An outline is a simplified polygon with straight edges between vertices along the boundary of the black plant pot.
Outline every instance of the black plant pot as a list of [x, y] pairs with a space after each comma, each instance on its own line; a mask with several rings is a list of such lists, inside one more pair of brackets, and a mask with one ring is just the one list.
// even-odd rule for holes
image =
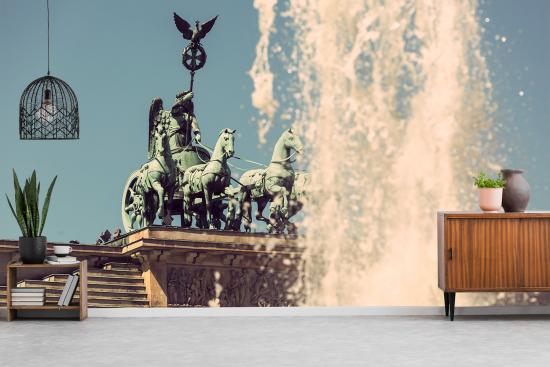
[[37, 237], [19, 237], [19, 250], [21, 261], [26, 264], [39, 264], [44, 262], [46, 256], [47, 240], [45, 236], [41, 236]]

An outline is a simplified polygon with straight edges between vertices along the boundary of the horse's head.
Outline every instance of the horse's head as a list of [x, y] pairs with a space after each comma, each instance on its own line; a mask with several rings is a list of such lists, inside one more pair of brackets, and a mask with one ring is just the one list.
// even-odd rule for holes
[[232, 157], [234, 153], [234, 134], [236, 130], [225, 128], [220, 132], [220, 136], [219, 136], [217, 145], [220, 145], [222, 153], [228, 158]]
[[303, 145], [298, 135], [295, 135], [292, 129], [291, 128], [287, 130], [286, 130], [281, 137], [283, 140], [284, 147], [287, 149], [294, 150], [298, 153], [301, 153], [303, 150]]

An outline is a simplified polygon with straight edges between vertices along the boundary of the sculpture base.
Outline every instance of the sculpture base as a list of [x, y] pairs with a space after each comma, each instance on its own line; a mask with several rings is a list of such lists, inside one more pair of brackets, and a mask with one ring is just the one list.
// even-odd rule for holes
[[[296, 306], [303, 302], [303, 289], [300, 279], [303, 248], [299, 245], [300, 239], [294, 236], [255, 234], [225, 231], [188, 229], [170, 227], [152, 226], [133, 232], [101, 245], [72, 245], [74, 256], [88, 260], [90, 274], [106, 277], [112, 273], [113, 281], [123, 287], [125, 281], [134, 285], [125, 287], [129, 299], [134, 288], [137, 300], [139, 285], [146, 290], [147, 302], [134, 302], [135, 307], [177, 307]], [[17, 241], [0, 241], [0, 266], [17, 257]], [[98, 297], [97, 307], [101, 307], [102, 302], [111, 307], [133, 307], [132, 304], [116, 303], [116, 293], [110, 292]], [[50, 275], [36, 273], [22, 274], [23, 278], [38, 282]], [[0, 286], [5, 284], [5, 274], [0, 272]], [[107, 294], [112, 294], [113, 302], [104, 299]], [[88, 300], [93, 307], [94, 297], [92, 292]], [[125, 279], [125, 267], [132, 270]], [[53, 250], [50, 243], [47, 250]]]

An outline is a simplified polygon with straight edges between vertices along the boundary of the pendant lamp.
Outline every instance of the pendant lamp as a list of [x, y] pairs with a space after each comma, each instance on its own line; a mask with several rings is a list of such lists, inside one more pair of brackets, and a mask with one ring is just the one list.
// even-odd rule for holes
[[79, 139], [79, 121], [78, 102], [75, 93], [67, 83], [60, 79], [50, 75], [50, 17], [49, 0], [46, 0], [48, 32], [47, 42], [48, 56], [48, 68], [47, 75], [37, 79], [30, 83], [23, 92], [20, 100], [19, 117], [19, 131], [21, 140], [56, 140]]

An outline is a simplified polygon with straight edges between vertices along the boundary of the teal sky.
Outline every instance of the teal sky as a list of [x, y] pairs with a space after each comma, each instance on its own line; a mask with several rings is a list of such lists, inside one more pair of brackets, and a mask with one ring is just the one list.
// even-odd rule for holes
[[550, 33], [550, 0], [484, 0], [480, 8], [479, 19], [485, 29], [483, 51], [485, 53], [493, 84], [494, 100], [498, 106], [495, 116], [495, 122], [504, 125], [505, 133], [500, 137], [503, 149], [508, 159], [507, 166], [526, 169], [525, 175], [532, 188], [532, 193], [529, 210], [550, 210], [550, 172], [548, 164], [550, 156]]
[[[186, 44], [172, 22], [173, 10], [190, 21], [208, 19], [219, 13], [220, 18], [204, 43], [208, 56], [206, 66], [197, 72], [195, 84], [195, 108], [206, 144], [213, 145], [220, 129], [224, 127], [235, 127], [239, 133], [236, 148], [238, 154], [264, 161], [270, 159], [270, 152], [258, 148], [257, 132], [250, 121], [255, 113], [250, 102], [252, 83], [247, 74], [255, 56], [254, 48], [258, 37], [256, 12], [248, 1], [97, 1], [51, 0], [52, 43], [51, 72], [71, 85], [78, 97], [81, 123], [81, 139], [77, 141], [31, 142], [18, 140], [18, 105], [21, 92], [28, 83], [46, 73], [46, 14], [45, 1], [2, 1], [0, 5], [0, 107], [4, 112], [0, 137], [0, 192], [12, 194], [11, 168], [15, 167], [20, 176], [28, 175], [35, 167], [43, 184], [59, 175], [45, 232], [51, 240], [69, 240], [94, 241], [102, 230], [120, 227], [120, 195], [128, 175], [147, 159], [148, 107], [153, 97], [159, 96], [170, 106], [176, 94], [189, 87], [189, 75], [181, 64], [181, 50]], [[0, 202], [0, 237], [15, 238], [20, 234], [3, 198]]]
[[[12, 194], [11, 168], [15, 168], [22, 178], [37, 169], [44, 186], [55, 174], [59, 175], [45, 232], [51, 240], [93, 242], [102, 230], [120, 227], [120, 193], [129, 174], [143, 163], [147, 154], [147, 115], [151, 98], [160, 95], [168, 106], [177, 93], [188, 88], [189, 76], [181, 64], [181, 50], [185, 44], [171, 20], [173, 10], [188, 20], [205, 20], [217, 14], [221, 16], [204, 42], [208, 55], [206, 67], [197, 73], [195, 87], [195, 106], [205, 142], [211, 146], [221, 127], [232, 127], [238, 129], [237, 154], [261, 161], [269, 161], [273, 141], [262, 147], [258, 146], [257, 131], [252, 121], [257, 114], [251, 105], [252, 82], [247, 73], [255, 57], [255, 47], [258, 37], [257, 14], [250, 0], [157, 1], [109, 1], [51, 0], [52, 42], [51, 72], [71, 85], [80, 101], [81, 139], [77, 141], [49, 142], [31, 142], [18, 140], [18, 104], [21, 93], [28, 83], [46, 73], [46, 16], [45, 1], [0, 0], [0, 109], [2, 113], [0, 139], [0, 193]], [[495, 99], [499, 106], [495, 118], [507, 128], [502, 137], [512, 167], [525, 168], [533, 189], [531, 209], [550, 209], [550, 176], [548, 167], [550, 127], [550, 0], [492, 0], [482, 2], [479, 16], [484, 28], [484, 47], [495, 88]], [[5, 201], [0, 199], [0, 238], [17, 238], [19, 232]]]

